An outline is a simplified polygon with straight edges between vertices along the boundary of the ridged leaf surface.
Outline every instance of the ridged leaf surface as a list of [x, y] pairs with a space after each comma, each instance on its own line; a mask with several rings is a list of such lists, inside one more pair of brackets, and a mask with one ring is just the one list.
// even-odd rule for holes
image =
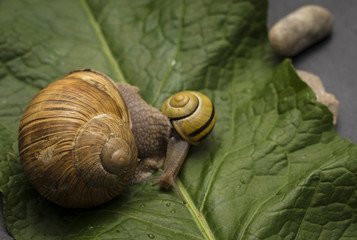
[[[281, 62], [275, 57], [268, 43], [266, 25], [267, 1], [261, 0], [134, 0], [109, 1], [91, 0], [71, 1], [23, 0], [10, 1], [0, 0], [0, 183], [4, 204], [4, 215], [9, 232], [15, 239], [355, 239], [357, 235], [357, 145], [337, 136], [332, 123], [332, 115], [325, 106], [316, 102], [315, 95], [298, 77], [288, 60]], [[151, 104], [159, 108], [165, 98], [176, 91], [190, 89], [204, 92], [213, 100], [217, 113], [217, 123], [211, 135], [198, 146], [191, 148], [188, 158], [178, 176], [178, 183], [188, 203], [184, 206], [175, 191], [163, 192], [147, 183], [130, 186], [119, 196], [104, 206], [82, 210], [63, 209], [44, 200], [26, 180], [21, 168], [17, 146], [18, 123], [25, 108], [37, 91], [71, 71], [79, 68], [91, 68], [105, 73], [116, 81], [124, 81], [140, 87], [142, 96]]]

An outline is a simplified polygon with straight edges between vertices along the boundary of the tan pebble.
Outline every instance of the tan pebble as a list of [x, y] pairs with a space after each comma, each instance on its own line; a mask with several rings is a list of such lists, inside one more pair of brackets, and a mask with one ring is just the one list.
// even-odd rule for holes
[[339, 102], [335, 97], [333, 94], [329, 93], [326, 92], [324, 87], [320, 78], [314, 74], [304, 71], [300, 70], [296, 70], [301, 79], [313, 90], [316, 95], [317, 99], [318, 102], [322, 103], [327, 106], [332, 113], [333, 115], [333, 123], [336, 124], [337, 120]]
[[330, 12], [326, 9], [322, 7], [314, 5], [307, 5], [302, 7], [301, 7], [279, 20], [269, 31], [269, 39], [272, 47], [277, 53], [283, 56], [292, 56], [296, 55], [308, 47], [322, 39], [332, 32], [333, 26], [333, 18]]

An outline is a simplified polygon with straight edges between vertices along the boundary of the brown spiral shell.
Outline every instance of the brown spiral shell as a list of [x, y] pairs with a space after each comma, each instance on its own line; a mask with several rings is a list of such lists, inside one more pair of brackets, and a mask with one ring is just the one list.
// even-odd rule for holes
[[127, 107], [121, 95], [117, 86], [110, 78], [103, 74], [89, 69], [72, 71], [61, 79], [50, 84], [36, 95], [29, 104], [22, 117], [19, 128], [19, 150], [21, 162], [26, 176], [32, 185], [47, 199], [62, 206], [79, 208], [96, 206], [106, 202], [118, 195], [130, 179], [136, 167], [137, 161], [137, 150], [134, 138], [131, 131], [131, 122]]

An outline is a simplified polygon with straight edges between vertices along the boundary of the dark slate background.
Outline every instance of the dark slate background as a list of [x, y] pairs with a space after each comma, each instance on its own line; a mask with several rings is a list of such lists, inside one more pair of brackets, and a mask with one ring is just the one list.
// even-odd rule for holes
[[[357, 92], [357, 50], [356, 46], [357, 42], [357, 16], [356, 12], [357, 8], [357, 0], [345, 0], [341, 1], [337, 0], [301, 0], [297, 1], [285, 0], [270, 0], [268, 23], [268, 28], [285, 15], [301, 6], [308, 4], [316, 4], [325, 7], [333, 14], [335, 22], [334, 25], [334, 30], [331, 36], [292, 58], [293, 65], [298, 69], [311, 72], [319, 76], [322, 80], [327, 92], [333, 93], [340, 102], [339, 109], [339, 114], [336, 127], [338, 134], [342, 137], [347, 138], [356, 143], [357, 143], [357, 128], [355, 124], [357, 119]], [[0, 214], [0, 240], [12, 239], [7, 232], [3, 222], [2, 216]]]
[[331, 12], [334, 17], [334, 29], [332, 35], [318, 43], [291, 59], [296, 69], [305, 70], [318, 75], [322, 80], [327, 92], [333, 93], [339, 101], [339, 113], [336, 126], [338, 134], [342, 137], [347, 138], [356, 143], [357, 143], [357, 128], [356, 126], [357, 120], [357, 50], [356, 46], [357, 42], [357, 16], [356, 12], [357, 8], [357, 1], [353, 0], [345, 0], [341, 1], [331, 0], [316, 0], [312, 1], [304, 0], [295, 1], [287, 0], [270, 0], [268, 23], [269, 28], [277, 21], [288, 13], [306, 4], [316, 4], [326, 8]]

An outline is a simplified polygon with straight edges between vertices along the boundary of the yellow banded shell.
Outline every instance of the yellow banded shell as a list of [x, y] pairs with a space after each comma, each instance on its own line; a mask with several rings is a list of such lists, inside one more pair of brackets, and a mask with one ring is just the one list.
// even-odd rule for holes
[[199, 92], [193, 91], [183, 91], [175, 94], [170, 97], [166, 100], [162, 106], [162, 113], [168, 117], [176, 130], [180, 135], [184, 139], [188, 142], [193, 145], [198, 145], [200, 141], [210, 133], [214, 126], [216, 118], [216, 113], [213, 105], [210, 99], [205, 95]]

